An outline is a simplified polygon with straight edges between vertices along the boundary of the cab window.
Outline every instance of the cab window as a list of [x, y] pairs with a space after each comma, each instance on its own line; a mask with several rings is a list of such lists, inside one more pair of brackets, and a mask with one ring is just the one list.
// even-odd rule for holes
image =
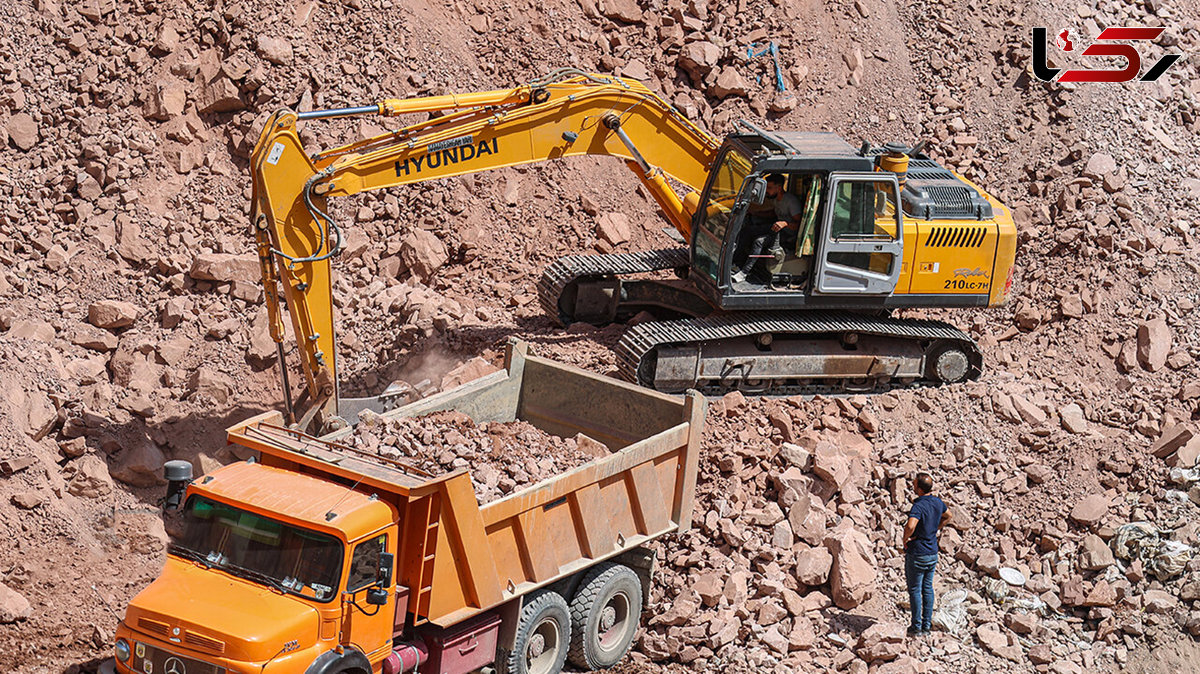
[[381, 562], [381, 556], [386, 550], [386, 534], [382, 534], [372, 539], [359, 543], [355, 548], [352, 556], [347, 584], [347, 591], [354, 592], [373, 585], [378, 581]]
[[169, 548], [171, 554], [196, 561], [244, 579], [324, 602], [331, 601], [336, 595], [337, 581], [341, 573], [344, 548], [338, 540], [327, 534], [291, 525], [194, 494], [188, 499], [183, 515], [183, 532]]
[[843, 181], [838, 183], [834, 201], [830, 235], [835, 240], [896, 239], [895, 208], [891, 181]]
[[[844, 180], [837, 183], [833, 201], [829, 235], [831, 240], [839, 242], [870, 241], [896, 241], [898, 237], [897, 213], [894, 198], [894, 187], [892, 181]], [[895, 260], [894, 254], [882, 252], [830, 252], [827, 257], [828, 262], [890, 276]]]

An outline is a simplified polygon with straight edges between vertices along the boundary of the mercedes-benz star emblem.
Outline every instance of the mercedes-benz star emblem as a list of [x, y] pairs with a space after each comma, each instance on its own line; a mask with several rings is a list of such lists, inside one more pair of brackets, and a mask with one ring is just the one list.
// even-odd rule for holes
[[164, 674], [186, 674], [186, 666], [178, 657], [171, 657], [166, 660], [164, 664]]

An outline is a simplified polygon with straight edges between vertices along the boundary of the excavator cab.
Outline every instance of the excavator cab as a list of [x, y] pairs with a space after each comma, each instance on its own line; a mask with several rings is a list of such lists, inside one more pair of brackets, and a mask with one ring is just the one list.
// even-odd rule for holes
[[[694, 220], [691, 258], [696, 286], [714, 306], [724, 309], [790, 309], [813, 305], [861, 307], [873, 303], [881, 306], [895, 290], [902, 267], [904, 245], [899, 183], [895, 173], [875, 171], [872, 158], [857, 153], [836, 135], [824, 133], [732, 135], [719, 153]], [[764, 185], [771, 174], [784, 181], [783, 190], [801, 210], [782, 231], [767, 233], [777, 217]], [[755, 237], [765, 237], [770, 243], [755, 245]], [[739, 279], [738, 270], [751, 270]]]

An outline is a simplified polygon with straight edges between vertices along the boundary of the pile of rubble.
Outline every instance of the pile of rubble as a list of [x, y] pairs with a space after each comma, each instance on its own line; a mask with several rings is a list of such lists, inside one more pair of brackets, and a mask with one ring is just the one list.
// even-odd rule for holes
[[480, 503], [487, 503], [609, 454], [608, 450], [602, 443], [581, 434], [574, 438], [564, 438], [547, 433], [524, 421], [475, 423], [469, 416], [457, 411], [439, 412], [419, 417], [388, 417], [368, 412], [360, 413], [360, 421], [344, 442], [350, 446], [436, 475], [460, 469], [469, 469]]
[[[821, 616], [830, 610], [851, 611], [867, 603], [877, 592], [878, 562], [863, 504], [874, 464], [872, 444], [854, 431], [820, 433], [804, 427], [804, 402], [797, 399], [769, 406], [765, 418], [755, 418], [763, 409], [734, 392], [710, 407], [707, 444], [713, 463], [704, 468], [694, 529], [667, 553], [667, 567], [653, 596], [663, 610], [653, 611], [640, 650], [653, 660], [676, 660], [704, 668], [740, 653], [755, 668], [778, 662], [790, 667], [813, 663], [807, 652], [826, 644], [828, 627]], [[870, 424], [871, 414], [847, 402], [843, 405]], [[763, 644], [762, 652], [745, 648], [748, 643]]]
[[[731, 666], [762, 671], [829, 670], [915, 672], [930, 660], [942, 671], [1047, 668], [1054, 672], [1083, 672], [1123, 665], [1142, 643], [1157, 644], [1179, 629], [1196, 635], [1200, 616], [1200, 527], [1195, 521], [1197, 488], [1170, 492], [1170, 480], [1185, 489], [1200, 480], [1194, 465], [1200, 443], [1188, 425], [1172, 427], [1143, 447], [1144, 466], [1122, 452], [1100, 461], [1099, 478], [1114, 485], [1108, 493], [1084, 491], [1065, 467], [1087, 459], [1068, 442], [1071, 413], [1041, 419], [1039, 456], [997, 450], [1031, 438], [1002, 431], [982, 441], [952, 424], [933, 447], [905, 429], [935, 416], [937, 399], [955, 397], [939, 391], [831, 400], [748, 401], [735, 393], [712, 405], [706, 446], [711, 463], [704, 467], [694, 529], [663, 549], [664, 562], [638, 652], [652, 662], [680, 661], [702, 670]], [[934, 635], [916, 640], [906, 637], [907, 606], [900, 539], [911, 499], [910, 479], [919, 470], [929, 471], [956, 518], [941, 534]], [[991, 415], [982, 384], [968, 384], [973, 404], [951, 422]], [[1164, 456], [1174, 469], [1157, 463]]]

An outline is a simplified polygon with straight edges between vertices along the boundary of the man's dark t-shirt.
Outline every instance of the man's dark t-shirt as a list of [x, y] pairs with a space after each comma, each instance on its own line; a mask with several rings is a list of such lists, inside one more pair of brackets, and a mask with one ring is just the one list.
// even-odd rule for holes
[[940, 498], [928, 494], [920, 496], [913, 504], [908, 516], [919, 520], [905, 552], [912, 555], [919, 556], [937, 555], [938, 551], [938, 543], [937, 534], [941, 519], [946, 510], [946, 506]]

